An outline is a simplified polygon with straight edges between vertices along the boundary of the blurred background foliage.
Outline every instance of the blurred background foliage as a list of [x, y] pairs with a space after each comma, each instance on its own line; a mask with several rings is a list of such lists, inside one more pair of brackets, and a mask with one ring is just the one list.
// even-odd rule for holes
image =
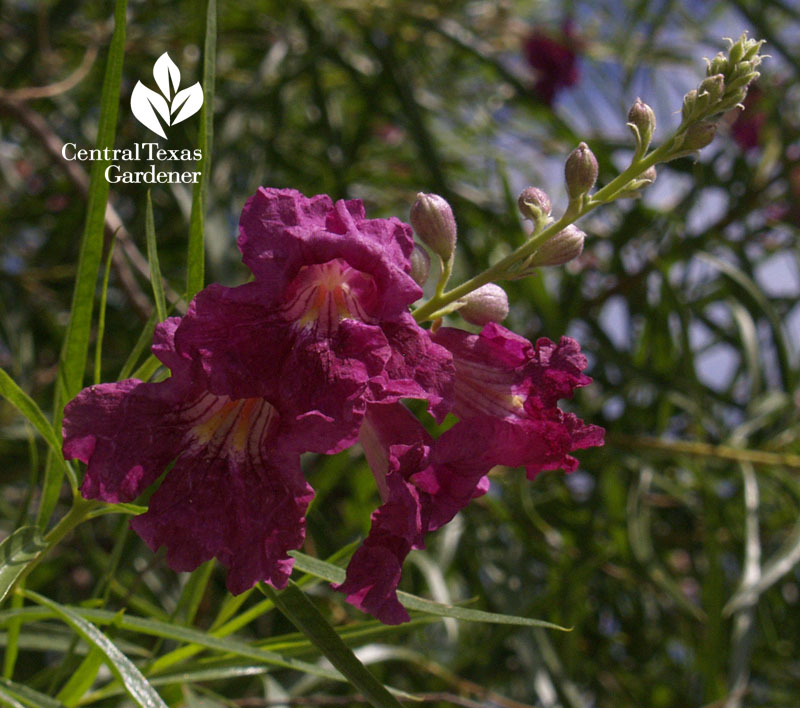
[[[513, 306], [506, 325], [529, 338], [575, 336], [589, 358], [594, 383], [567, 406], [609, 431], [606, 448], [580, 452], [581, 468], [570, 476], [546, 472], [531, 485], [518, 470], [495, 470], [490, 494], [475, 502], [406, 563], [403, 588], [444, 602], [474, 598], [476, 607], [545, 619], [574, 628], [568, 633], [452, 622], [404, 626], [354, 643], [384, 682], [430, 696], [434, 705], [537, 706], [797, 706], [800, 699], [800, 508], [798, 390], [800, 171], [800, 7], [795, 0], [547, 2], [286, 0], [221, 4], [207, 244], [207, 280], [233, 285], [247, 279], [234, 242], [240, 207], [259, 184], [365, 200], [368, 215], [406, 217], [418, 191], [435, 191], [451, 201], [460, 227], [455, 283], [475, 273], [525, 239], [515, 197], [528, 183], [548, 190], [558, 211], [566, 205], [562, 161], [580, 139], [599, 157], [601, 185], [613, 177], [633, 151], [624, 116], [637, 95], [654, 107], [659, 121], [655, 143], [679, 122], [680, 99], [703, 75], [702, 56], [712, 56], [745, 28], [768, 41], [764, 72], [743, 116], [732, 112], [699, 160], [684, 158], [663, 167], [645, 197], [605, 206], [580, 224], [590, 237], [580, 260], [505, 286]], [[49, 411], [84, 217], [83, 163], [66, 164], [57, 156], [62, 142], [93, 146], [105, 54], [112, 26], [107, 2], [5, 0], [0, 12], [0, 365]], [[188, 577], [174, 574], [127, 529], [128, 518], [104, 517], [84, 526], [29, 578], [28, 587], [69, 604], [105, 598], [107, 608], [209, 627], [224, 597], [224, 571], [217, 568], [195, 616], [181, 601]], [[181, 68], [183, 86], [200, 79], [204, 17], [198, 3], [130, 1], [117, 148], [155, 139], [130, 114], [128, 99], [137, 80], [152, 84], [152, 64], [166, 50]], [[118, 239], [109, 292], [102, 380], [115, 380], [153, 308], [146, 273], [144, 222], [145, 185], [111, 185]], [[323, 558], [365, 534], [379, 496], [365, 464], [353, 450], [331, 458], [308, 458], [305, 469], [318, 494], [310, 512], [306, 552]], [[192, 662], [241, 668], [214, 682], [175, 681], [159, 688], [171, 705], [263, 705], [292, 695], [318, 701], [347, 691], [288, 671], [244, 672], [245, 659], [218, 656]], [[44, 449], [9, 405], [0, 400], [2, 533], [33, 512]], [[51, 621], [26, 625], [14, 678], [46, 692], [63, 684], [81, 660], [82, 646]], [[180, 313], [191, 194], [184, 185], [161, 186], [152, 191], [161, 268]], [[373, 625], [321, 584], [313, 592], [326, 613], [340, 624]], [[293, 629], [281, 617], [268, 612], [236, 635], [256, 643]], [[172, 646], [118, 630], [114, 637], [142, 664]], [[194, 117], [171, 130], [169, 148], [194, 146], [199, 123]]]

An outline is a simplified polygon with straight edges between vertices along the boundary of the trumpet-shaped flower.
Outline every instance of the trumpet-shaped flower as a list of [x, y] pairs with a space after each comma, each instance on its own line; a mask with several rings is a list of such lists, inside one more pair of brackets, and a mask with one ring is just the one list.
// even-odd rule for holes
[[179, 318], [171, 318], [158, 326], [152, 351], [172, 372], [171, 378], [159, 383], [146, 383], [133, 379], [85, 388], [64, 410], [64, 456], [88, 463], [81, 494], [113, 503], [133, 501], [171, 465], [160, 487], [153, 495], [147, 512], [133, 519], [132, 526], [153, 550], [165, 544], [169, 566], [178, 571], [188, 571], [215, 556], [229, 568], [227, 588], [238, 594], [263, 579], [280, 588], [286, 584], [293, 562], [286, 553], [303, 545], [305, 511], [314, 493], [300, 471], [298, 449], [327, 448], [338, 435], [323, 418], [260, 396], [237, 399], [213, 394], [198, 383], [194, 363], [176, 352], [173, 341]]
[[[408, 226], [395, 219], [366, 219], [360, 202], [305, 197], [296, 191], [262, 189], [245, 204], [238, 243], [255, 281], [234, 289], [212, 284], [194, 298], [185, 317], [169, 319], [157, 327], [152, 351], [171, 372], [171, 378], [155, 384], [132, 380], [88, 387], [65, 407], [64, 455], [88, 464], [82, 495], [110, 502], [130, 502], [167, 471], [146, 512], [132, 521], [133, 527], [152, 549], [167, 546], [167, 561], [174, 570], [191, 570], [214, 556], [229, 568], [227, 583], [231, 592], [240, 593], [261, 579], [283, 588], [293, 567], [288, 552], [303, 544], [306, 509], [314, 493], [300, 471], [299, 457], [302, 452], [333, 453], [361, 440], [384, 502], [373, 515], [370, 534], [351, 560], [341, 589], [351, 603], [392, 624], [409, 618], [395, 596], [403, 563], [410, 550], [423, 547], [426, 534], [446, 524], [470, 500], [488, 490], [488, 472], [494, 465], [525, 466], [531, 479], [539, 470], [576, 467], [571, 450], [601, 444], [603, 431], [559, 409], [556, 403], [590, 380], [581, 373], [587, 363], [573, 340], [529, 342], [492, 323], [478, 335], [444, 327], [432, 335], [417, 325], [407, 308], [422, 293], [410, 274], [413, 244]], [[439, 422], [451, 411], [462, 420], [434, 440], [400, 402], [402, 398], [424, 399]]]
[[401, 404], [369, 406], [359, 437], [382, 494], [383, 504], [373, 513], [370, 534], [350, 561], [345, 582], [338, 587], [351, 603], [391, 625], [409, 619], [396, 594], [404, 560], [412, 549], [424, 547], [425, 535], [449, 522], [459, 510], [488, 489], [488, 472], [496, 465], [525, 466], [531, 480], [539, 471], [561, 467], [571, 472], [578, 464], [569, 451], [603, 444], [603, 430], [558, 409], [557, 400], [571, 397], [575, 388], [591, 382], [582, 372], [587, 363], [574, 340], [565, 337], [557, 344], [543, 338], [534, 345], [497, 324], [488, 324], [478, 336], [451, 327], [439, 329], [433, 338], [452, 352], [456, 369], [454, 412], [461, 420], [435, 440]]
[[451, 405], [453, 371], [450, 354], [419, 327], [408, 312], [408, 305], [421, 297], [421, 290], [410, 275], [413, 244], [409, 227], [396, 219], [366, 219], [360, 200], [332, 202], [326, 195], [307, 198], [294, 190], [261, 189], [245, 205], [240, 224], [239, 247], [256, 280], [235, 289], [212, 285], [197, 296], [176, 334], [177, 350], [200, 362], [210, 391], [239, 398], [257, 394], [273, 398], [276, 391], [305, 398], [305, 405], [336, 421], [350, 420], [349, 430], [327, 453], [351, 445], [357, 437], [360, 420], [369, 402], [389, 402], [405, 398], [427, 399], [436, 418], [442, 419]]
[[451, 406], [453, 369], [450, 352], [435, 343], [408, 313], [408, 305], [422, 293], [409, 274], [412, 244], [408, 227], [397, 220], [366, 220], [360, 202], [333, 202], [325, 196], [308, 199], [291, 190], [260, 190], [244, 209], [240, 246], [257, 280], [235, 289], [213, 284], [197, 295], [184, 318], [173, 318], [158, 326], [153, 352], [173, 371], [170, 379], [153, 384], [132, 380], [86, 388], [67, 406], [64, 424], [64, 455], [88, 463], [82, 494], [112, 502], [133, 500], [174, 462], [146, 513], [134, 520], [133, 527], [153, 549], [166, 544], [168, 564], [176, 570], [188, 570], [214, 556], [229, 567], [228, 587], [238, 593], [262, 579], [280, 588], [286, 581], [292, 564], [286, 553], [303, 543], [305, 510], [313, 494], [299, 470], [300, 452], [334, 453], [355, 442], [367, 403], [408, 397], [425, 398], [440, 419]]

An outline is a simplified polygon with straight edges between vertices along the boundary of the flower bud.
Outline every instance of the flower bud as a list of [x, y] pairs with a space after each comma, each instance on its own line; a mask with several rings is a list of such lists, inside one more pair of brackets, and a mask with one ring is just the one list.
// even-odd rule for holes
[[761, 47], [765, 42], [765, 40], [748, 40], [744, 37], [744, 49], [743, 60], [749, 61], [758, 58], [759, 63], [761, 58], [757, 56]]
[[492, 322], [500, 322], [508, 316], [509, 310], [508, 298], [504, 290], [496, 284], [489, 283], [474, 290], [462, 299], [466, 304], [458, 310], [463, 319], [472, 324], [482, 326]]
[[430, 257], [426, 250], [420, 245], [415, 243], [414, 248], [410, 255], [410, 260], [411, 266], [410, 275], [415, 282], [420, 286], [424, 286], [428, 279], [430, 271]]
[[643, 182], [648, 183], [641, 186], [646, 186], [653, 183], [657, 177], [657, 171], [655, 166], [651, 166], [641, 174], [640, 179]]
[[742, 103], [746, 97], [748, 91], [744, 88], [740, 88], [740, 89], [729, 92], [717, 108], [717, 112], [724, 112], [736, 107], [744, 108], [743, 107]]
[[712, 76], [718, 74], [726, 74], [730, 67], [727, 57], [721, 51], [712, 60], [708, 62], [707, 71], [707, 76]]
[[687, 129], [684, 140], [681, 146], [682, 150], [691, 151], [699, 150], [710, 144], [713, 140], [718, 126], [714, 123], [708, 122], [700, 122], [692, 125]]
[[684, 96], [682, 108], [682, 119], [685, 123], [689, 121], [695, 116], [698, 94], [697, 89], [692, 89]]
[[527, 265], [532, 267], [563, 265], [582, 254], [586, 234], [571, 223], [547, 241], [534, 253]]
[[724, 76], [721, 74], [716, 74], [705, 79], [699, 86], [699, 93], [706, 93], [709, 95], [710, 103], [713, 105], [722, 98], [725, 92], [725, 85]]
[[419, 193], [410, 213], [410, 221], [416, 233], [422, 241], [444, 260], [450, 259], [455, 249], [457, 234], [456, 222], [451, 208], [447, 201], [439, 195]]
[[676, 140], [676, 144], [673, 150], [666, 159], [671, 160], [681, 157], [688, 156], [705, 147], [712, 142], [715, 136], [717, 128], [715, 123], [703, 121], [691, 124], [682, 135], [677, 136], [680, 142]]
[[572, 200], [587, 193], [594, 185], [598, 176], [598, 163], [592, 152], [585, 143], [581, 142], [575, 150], [568, 156], [565, 166], [565, 177], [568, 195]]
[[528, 187], [521, 192], [518, 199], [518, 208], [523, 217], [537, 223], [545, 219], [550, 216], [552, 208], [550, 198], [543, 190], [533, 187]]
[[[756, 71], [751, 71], [750, 70], [741, 73], [737, 70], [728, 82], [728, 92], [730, 92], [747, 87], [752, 82], [760, 76], [760, 73]], [[743, 64], [747, 64], [749, 62], [743, 62]]]
[[744, 43], [746, 42], [746, 36], [744, 33], [735, 44], [731, 39], [731, 45], [728, 51], [729, 60], [731, 64], [737, 64], [743, 59], [745, 51]]
[[644, 150], [650, 144], [656, 123], [656, 117], [651, 107], [638, 98], [628, 113], [628, 123], [636, 128], [634, 134], [637, 138], [637, 142]]

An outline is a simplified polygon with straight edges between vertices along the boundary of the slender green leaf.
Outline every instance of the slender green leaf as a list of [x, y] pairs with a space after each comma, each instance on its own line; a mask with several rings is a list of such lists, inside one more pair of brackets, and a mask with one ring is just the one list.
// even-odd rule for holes
[[87, 691], [91, 688], [104, 661], [104, 656], [101, 650], [93, 645], [77, 669], [55, 697], [60, 700], [69, 708], [76, 705]]
[[118, 376], [117, 379], [121, 380], [129, 378], [136, 367], [136, 365], [142, 353], [151, 342], [157, 321], [157, 313], [153, 312], [144, 326], [140, 335], [131, 351]]
[[[181, 686], [194, 683], [262, 675], [269, 672], [272, 668], [261, 665], [237, 665], [223, 668], [196, 669], [162, 675], [150, 678], [151, 684], [158, 686], [176, 684]], [[96, 702], [123, 692], [121, 687], [115, 684], [110, 684], [87, 696], [84, 701], [87, 704]]]
[[15, 696], [13, 694], [6, 691], [5, 688], [0, 688], [0, 702], [10, 708], [25, 708], [25, 705], [16, 700]]
[[243, 604], [247, 601], [255, 588], [252, 588], [238, 595], [227, 594], [222, 601], [217, 615], [208, 631], [213, 631], [223, 626], [229, 620], [234, 617]]
[[[14, 671], [20, 645], [20, 637], [22, 621], [18, 618], [9, 623], [7, 635], [5, 638], [5, 649], [3, 664], [3, 677], [9, 679], [13, 678]], [[16, 609], [22, 607], [24, 600], [21, 594], [13, 594], [11, 601], [11, 607]], [[19, 584], [24, 585], [24, 582]]]
[[[268, 599], [254, 605], [235, 617], [232, 616], [249, 595], [249, 591], [238, 596], [231, 596], [225, 602], [209, 632], [214, 637], [225, 637], [235, 632], [274, 608], [272, 601]], [[203, 646], [195, 645], [189, 645], [181, 647], [161, 656], [149, 667], [151, 672], [155, 673], [163, 671], [169, 667], [186, 660], [203, 650]], [[334, 561], [350, 555], [357, 545], [357, 542], [345, 546], [329, 557], [328, 561]], [[298, 580], [298, 585], [304, 586], [313, 582], [319, 582], [317, 577], [309, 574]]]
[[147, 251], [150, 273], [150, 277], [156, 309], [158, 322], [164, 321], [167, 316], [166, 304], [163, 284], [157, 250], [152, 203], [150, 190], [148, 188], [146, 196], [145, 229], [146, 237]]
[[207, 0], [204, 51], [203, 76], [202, 83], [204, 98], [201, 114], [198, 146], [202, 153], [200, 164], [201, 175], [194, 188], [190, 220], [187, 260], [187, 276], [186, 293], [187, 301], [203, 287], [205, 255], [204, 239], [205, 219], [209, 181], [211, 177], [211, 154], [213, 143], [213, 117], [216, 59], [217, 11], [216, 0]]
[[[210, 636], [225, 637], [274, 608], [274, 604], [269, 600], [265, 600], [255, 605], [231, 621], [209, 632]], [[202, 646], [194, 644], [181, 647], [159, 657], [149, 666], [149, 670], [154, 673], [160, 672], [195, 655], [203, 650]]]
[[18, 529], [0, 543], [0, 603], [4, 600], [17, 579], [30, 562], [38, 557], [46, 547], [39, 528], [34, 526], [27, 526]]
[[102, 350], [104, 336], [107, 300], [107, 293], [109, 284], [110, 272], [116, 239], [111, 239], [108, 249], [104, 270], [103, 282], [101, 292], [99, 308], [95, 350], [94, 376], [93, 380], [95, 384], [99, 384], [101, 380]]
[[[98, 271], [102, 255], [105, 221], [105, 213], [109, 189], [104, 173], [111, 160], [92, 161], [87, 207], [87, 215], [80, 250], [70, 316], [61, 353], [54, 409], [54, 428], [59, 431], [65, 403], [75, 396], [82, 387], [87, 361], [95, 291]], [[115, 139], [125, 45], [127, 0], [116, 0], [114, 14], [114, 29], [108, 56], [103, 84], [96, 147], [102, 151], [113, 148]], [[42, 494], [36, 522], [42, 528], [46, 527], [57, 503], [65, 468], [57, 462], [61, 455], [48, 455]]]
[[132, 662], [101, 632], [92, 624], [71, 609], [31, 591], [26, 591], [24, 595], [33, 601], [50, 609], [77, 632], [84, 640], [98, 648], [104, 656], [110, 669], [123, 684], [131, 698], [142, 708], [167, 708], [164, 702]]
[[[541, 627], [563, 631], [570, 631], [570, 629], [550, 622], [528, 618], [469, 609], [435, 602], [407, 593], [398, 591], [398, 599], [406, 608], [434, 615], [468, 621], [534, 627]], [[295, 560], [295, 568], [334, 583], [342, 583], [345, 579], [345, 570], [339, 567], [293, 550], [290, 554]]]
[[189, 580], [184, 587], [181, 596], [179, 600], [178, 607], [184, 609], [184, 622], [187, 626], [192, 624], [203, 598], [215, 566], [214, 559], [211, 559], [196, 569], [191, 575]]
[[149, 381], [155, 372], [164, 364], [152, 354], [133, 372], [132, 377], [144, 381]]
[[[369, 643], [380, 641], [387, 641], [402, 633], [407, 633], [419, 627], [438, 621], [437, 617], [430, 615], [421, 615], [413, 618], [408, 622], [396, 625], [387, 625], [377, 620], [369, 620], [347, 625], [337, 629], [338, 636], [349, 646], [359, 646]], [[290, 634], [277, 636], [259, 642], [258, 647], [290, 656], [307, 653], [312, 646], [309, 641], [303, 634], [298, 632]]]
[[733, 300], [728, 303], [735, 322], [737, 326], [742, 344], [742, 349], [750, 379], [750, 397], [754, 399], [761, 389], [760, 348], [756, 324], [748, 310], [737, 301]]
[[[17, 640], [20, 650], [67, 653], [71, 651], [76, 655], [84, 656], [89, 653], [91, 647], [81, 641], [77, 641], [74, 633], [70, 628], [48, 622], [43, 622], [29, 626], [21, 631]], [[120, 650], [130, 656], [146, 658], [152, 654], [149, 650], [137, 644], [123, 640], [116, 640], [115, 642]], [[7, 633], [0, 632], [0, 647], [8, 646], [8, 637]], [[9, 626], [16, 622], [21, 623], [22, 617], [18, 617], [9, 622]], [[23, 599], [21, 594], [15, 593], [13, 599], [19, 597]]]
[[358, 659], [353, 652], [342, 640], [333, 628], [301, 589], [291, 580], [286, 589], [279, 593], [264, 583], [258, 584], [261, 590], [320, 651], [365, 697], [375, 708], [400, 708], [401, 704], [387, 689]]
[[61, 444], [54, 428], [37, 405], [11, 378], [4, 370], [0, 368], [0, 394], [19, 410], [22, 414], [36, 429], [54, 453], [61, 457]]
[[53, 698], [31, 688], [7, 679], [0, 679], [0, 702], [6, 701], [8, 706], [15, 708], [19, 707], [23, 708], [27, 707], [32, 708], [64, 708], [63, 704]]
[[759, 578], [751, 583], [743, 584], [734, 594], [723, 609], [723, 614], [727, 616], [750, 605], [757, 603], [760, 596], [800, 563], [800, 521], [798, 521], [776, 552], [763, 564]]
[[[243, 657], [271, 665], [296, 670], [330, 680], [343, 681], [342, 676], [336, 671], [260, 649], [238, 640], [212, 636], [194, 629], [155, 620], [125, 615], [115, 622], [115, 613], [97, 609], [69, 608], [72, 613], [92, 623], [101, 625], [115, 623], [122, 630], [160, 637], [186, 643], [198, 645], [212, 650]], [[28, 607], [15, 610], [0, 611], [0, 627], [17, 617], [22, 618], [23, 622], [43, 620], [58, 615], [54, 610], [46, 608], [33, 608]]]

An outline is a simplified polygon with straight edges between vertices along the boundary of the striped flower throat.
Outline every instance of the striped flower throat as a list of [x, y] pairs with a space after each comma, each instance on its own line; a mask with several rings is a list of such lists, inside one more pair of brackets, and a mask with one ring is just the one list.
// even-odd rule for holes
[[354, 268], [340, 257], [324, 263], [302, 266], [287, 289], [283, 310], [284, 316], [301, 327], [313, 328], [322, 336], [334, 335], [342, 319], [355, 319], [369, 323], [374, 319], [371, 315], [377, 301], [377, 287], [372, 276]]

